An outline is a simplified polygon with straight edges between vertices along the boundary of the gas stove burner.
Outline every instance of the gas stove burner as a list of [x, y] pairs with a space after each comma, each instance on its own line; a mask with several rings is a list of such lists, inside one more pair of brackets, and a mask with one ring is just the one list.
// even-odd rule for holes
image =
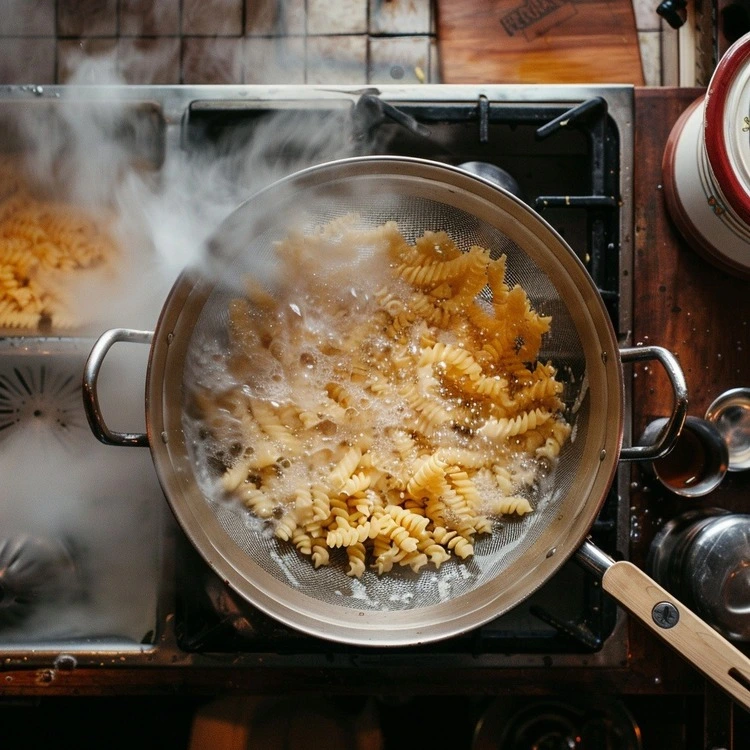
[[640, 750], [642, 746], [640, 729], [624, 705], [618, 700], [592, 698], [587, 700], [571, 701], [543, 700], [521, 703], [500, 699], [492, 704], [480, 720], [475, 731], [473, 750], [595, 750], [605, 748], [609, 750]]
[[21, 428], [41, 429], [52, 432], [64, 442], [68, 442], [73, 434], [85, 435], [86, 426], [82, 417], [80, 374], [68, 368], [61, 368], [45, 362], [21, 363], [16, 362], [0, 370], [0, 440]]
[[77, 589], [78, 575], [77, 568], [67, 544], [23, 534], [13, 537], [0, 539], [0, 628], [17, 625], [25, 620], [40, 606], [60, 601], [73, 595]]
[[518, 182], [510, 173], [496, 165], [488, 162], [476, 161], [469, 161], [457, 165], [462, 169], [468, 172], [484, 179], [509, 192], [519, 198], [523, 199], [522, 191]]

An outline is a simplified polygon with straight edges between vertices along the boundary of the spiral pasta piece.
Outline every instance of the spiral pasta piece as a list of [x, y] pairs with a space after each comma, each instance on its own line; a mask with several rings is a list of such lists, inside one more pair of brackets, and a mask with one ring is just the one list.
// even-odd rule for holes
[[502, 441], [536, 428], [553, 417], [550, 412], [540, 409], [535, 409], [531, 411], [525, 411], [512, 418], [505, 417], [497, 419], [492, 418], [479, 428], [479, 432], [492, 439]]

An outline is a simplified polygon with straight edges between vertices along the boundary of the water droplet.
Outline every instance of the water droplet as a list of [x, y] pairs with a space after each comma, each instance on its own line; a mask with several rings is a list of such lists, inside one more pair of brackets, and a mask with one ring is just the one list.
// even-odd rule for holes
[[630, 538], [631, 542], [636, 543], [640, 541], [642, 533], [640, 521], [636, 517], [632, 517], [630, 527]]
[[56, 669], [63, 671], [71, 671], [77, 667], [77, 660], [73, 655], [67, 654], [61, 654], [55, 659], [53, 664]]

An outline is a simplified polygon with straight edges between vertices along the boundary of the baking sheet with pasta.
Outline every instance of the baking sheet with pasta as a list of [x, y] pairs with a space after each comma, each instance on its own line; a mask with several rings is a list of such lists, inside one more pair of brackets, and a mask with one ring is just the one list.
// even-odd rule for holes
[[104, 274], [111, 270], [119, 251], [111, 230], [112, 217], [105, 212], [82, 208], [36, 189], [25, 176], [22, 160], [4, 155], [0, 160], [0, 328], [28, 332], [51, 332], [75, 330], [85, 323], [85, 314], [75, 301], [79, 284], [99, 282]]

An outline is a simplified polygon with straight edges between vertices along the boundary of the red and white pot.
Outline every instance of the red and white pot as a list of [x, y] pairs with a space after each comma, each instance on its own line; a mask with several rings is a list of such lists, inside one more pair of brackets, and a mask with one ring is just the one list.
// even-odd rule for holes
[[677, 121], [669, 137], [663, 159], [663, 174], [665, 195], [669, 212], [679, 230], [692, 247], [715, 265], [734, 275], [750, 278], [750, 33], [733, 44], [719, 62], [708, 86], [706, 94], [694, 102]]

